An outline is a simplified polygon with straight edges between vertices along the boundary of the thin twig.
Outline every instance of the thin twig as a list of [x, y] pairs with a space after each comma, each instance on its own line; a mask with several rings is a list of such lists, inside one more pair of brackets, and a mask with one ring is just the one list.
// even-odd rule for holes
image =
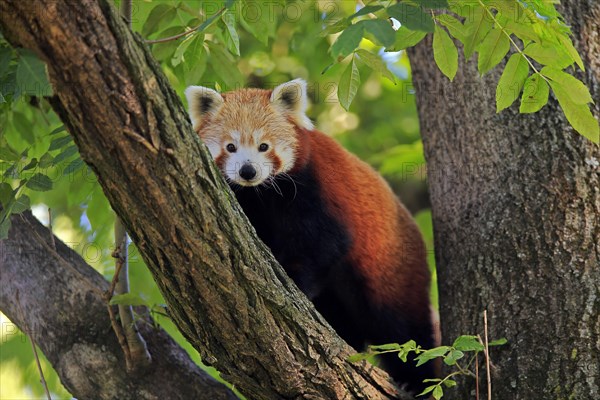
[[475, 368], [476, 390], [476, 400], [478, 400], [480, 399], [479, 394], [479, 374], [478, 359], [478, 355], [476, 351], [475, 356]]
[[[35, 341], [31, 333], [26, 331], [23, 325], [23, 330], [25, 334], [29, 337], [38, 370], [40, 376], [40, 380], [45, 391], [47, 396], [48, 400], [52, 400], [48, 386], [42, 369], [41, 364], [37, 350]], [[19, 300], [19, 292], [17, 289], [16, 294], [16, 300], [20, 310], [21, 314], [24, 316], [23, 310], [21, 308], [21, 304]], [[25, 317], [23, 320], [25, 321]]]
[[108, 302], [110, 301], [114, 293], [115, 288], [119, 278], [120, 272], [124, 264], [124, 260], [121, 256], [121, 251], [119, 246], [117, 246], [111, 255], [112, 257], [116, 259], [116, 263], [115, 272], [111, 281], [110, 287], [105, 296]]
[[131, 353], [124, 333], [123, 328], [117, 320], [114, 312], [112, 306], [108, 302], [107, 306], [111, 323], [113, 330], [117, 336], [118, 342], [125, 356], [126, 368], [128, 371], [132, 371]]
[[490, 359], [489, 355], [488, 336], [488, 327], [487, 314], [487, 310], [484, 310], [483, 316], [484, 318], [484, 328], [485, 350], [486, 364], [487, 384], [488, 396], [488, 400], [492, 400], [491, 387], [491, 382]]
[[[181, 38], [193, 33], [202, 31], [215, 20], [219, 16], [224, 13], [227, 9], [227, 7], [223, 7], [208, 19], [199, 25], [195, 27], [183, 32], [169, 37], [151, 40], [144, 40], [148, 44], [154, 44], [163, 43], [180, 39]], [[210, 21], [207, 25], [207, 23], [210, 19]]]

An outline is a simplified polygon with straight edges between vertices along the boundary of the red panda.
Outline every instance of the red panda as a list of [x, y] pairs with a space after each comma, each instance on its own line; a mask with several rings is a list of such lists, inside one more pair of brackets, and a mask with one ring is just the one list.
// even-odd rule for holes
[[[368, 165], [341, 147], [336, 141], [315, 129], [306, 114], [307, 103], [306, 82], [298, 79], [278, 86], [273, 90], [246, 89], [220, 94], [214, 90], [198, 86], [189, 86], [185, 92], [194, 129], [204, 141], [258, 235], [270, 249], [289, 275], [341, 337], [356, 349], [362, 350], [366, 344], [403, 343], [412, 339], [424, 348], [433, 348], [433, 334], [429, 297], [430, 276], [426, 261], [424, 244], [419, 231], [409, 214], [380, 175]], [[430, 362], [417, 368], [412, 360], [405, 364], [394, 353], [382, 357], [383, 368], [399, 383], [414, 391], [423, 389], [423, 379], [433, 378], [435, 374]]]

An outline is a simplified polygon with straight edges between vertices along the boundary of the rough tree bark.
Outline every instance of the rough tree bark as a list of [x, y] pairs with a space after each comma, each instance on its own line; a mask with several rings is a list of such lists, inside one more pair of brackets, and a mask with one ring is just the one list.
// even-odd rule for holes
[[67, 2], [51, 0], [26, 1], [8, 0], [0, 2], [0, 28], [11, 45], [29, 47], [47, 62], [49, 75], [55, 94], [53, 105], [73, 136], [83, 159], [93, 168], [106, 195], [139, 249], [166, 300], [175, 323], [207, 363], [213, 364], [243, 393], [254, 399], [296, 398], [363, 399], [402, 397], [383, 372], [365, 364], [349, 364], [345, 358], [355, 352], [340, 339], [288, 277], [254, 233], [204, 147], [193, 132], [181, 103], [140, 38], [132, 34], [107, 0]]
[[[574, 132], [554, 99], [538, 114], [518, 115], [518, 105], [495, 115], [495, 86], [499, 78], [500, 70], [480, 78], [474, 60], [461, 67], [454, 83], [450, 84], [437, 69], [431, 59], [431, 43], [424, 42], [411, 53], [432, 202], [443, 336], [448, 343], [460, 334], [482, 333], [482, 311], [488, 309], [491, 338], [507, 337], [509, 343], [491, 352], [496, 367], [493, 379], [493, 393], [495, 399], [600, 399], [600, 188], [598, 147]], [[587, 67], [586, 73], [577, 73], [591, 90], [596, 102], [593, 111], [598, 117], [600, 93], [600, 4], [595, 0], [563, 1], [562, 12], [573, 29], [576, 44]], [[455, 392], [455, 399], [472, 398], [473, 382]]]
[[184, 350], [175, 343], [162, 329], [153, 327], [153, 322], [149, 317], [139, 327], [154, 357], [152, 365], [141, 373], [128, 375], [125, 371], [124, 356], [111, 327], [103, 295], [109, 286], [105, 279], [83, 260], [77, 253], [70, 249], [57, 238], [51, 241], [52, 233], [44, 227], [29, 213], [13, 216], [9, 239], [0, 241], [0, 309], [23, 331], [35, 341], [59, 374], [62, 384], [78, 399], [177, 399], [234, 400], [238, 398], [226, 387], [213, 379], [195, 365]]

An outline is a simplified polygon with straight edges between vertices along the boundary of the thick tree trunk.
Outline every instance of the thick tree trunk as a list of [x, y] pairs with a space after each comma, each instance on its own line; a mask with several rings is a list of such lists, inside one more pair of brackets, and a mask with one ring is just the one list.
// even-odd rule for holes
[[388, 398], [400, 395], [382, 371], [364, 364], [349, 364], [345, 358], [355, 352], [339, 338], [287, 276], [251, 228], [204, 147], [192, 130], [180, 101], [141, 40], [131, 33], [107, 0], [67, 2], [51, 0], [25, 1], [0, 1], [0, 29], [12, 44], [30, 48], [46, 61], [55, 93], [53, 105], [73, 136], [83, 158], [94, 170], [112, 206], [123, 221], [151, 271], [168, 304], [175, 323], [206, 361], [213, 364], [241, 391], [253, 399], [298, 398]]
[[[482, 311], [488, 309], [491, 338], [507, 337], [508, 344], [492, 351], [494, 365], [493, 389], [494, 399], [600, 399], [600, 188], [598, 147], [574, 132], [554, 99], [538, 114], [518, 115], [518, 104], [499, 114], [495, 113], [495, 88], [501, 70], [479, 78], [474, 60], [461, 67], [453, 85], [433, 65], [430, 42], [419, 45], [411, 54], [432, 202], [443, 336], [447, 343], [460, 334], [482, 333]], [[593, 111], [597, 117], [600, 97], [600, 6], [596, 0], [563, 1], [562, 10], [575, 35], [575, 41], [588, 69], [579, 76], [589, 86], [596, 101]], [[456, 400], [472, 398], [473, 382], [454, 391]]]
[[193, 363], [185, 351], [180, 347], [160, 328], [153, 328], [153, 322], [149, 317], [139, 327], [147, 342], [153, 357], [153, 364], [139, 373], [128, 375], [124, 368], [124, 356], [112, 330], [103, 296], [109, 285], [100, 274], [95, 271], [76, 253], [56, 238], [29, 213], [13, 216], [9, 239], [0, 241], [0, 308], [17, 326], [34, 340], [58, 372], [61, 381], [71, 394], [80, 399], [178, 399], [233, 400], [238, 398], [230, 390], [210, 377]]

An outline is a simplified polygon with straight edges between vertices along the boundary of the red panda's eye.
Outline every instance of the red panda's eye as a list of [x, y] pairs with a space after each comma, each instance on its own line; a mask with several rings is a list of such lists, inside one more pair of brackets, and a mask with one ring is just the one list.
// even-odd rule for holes
[[268, 144], [264, 143], [262, 143], [261, 145], [260, 143], [259, 150], [261, 152], [265, 152], [267, 151], [269, 147]]
[[235, 150], [237, 150], [235, 145], [231, 143], [227, 145], [226, 148], [228, 152], [233, 153], [237, 151]]

